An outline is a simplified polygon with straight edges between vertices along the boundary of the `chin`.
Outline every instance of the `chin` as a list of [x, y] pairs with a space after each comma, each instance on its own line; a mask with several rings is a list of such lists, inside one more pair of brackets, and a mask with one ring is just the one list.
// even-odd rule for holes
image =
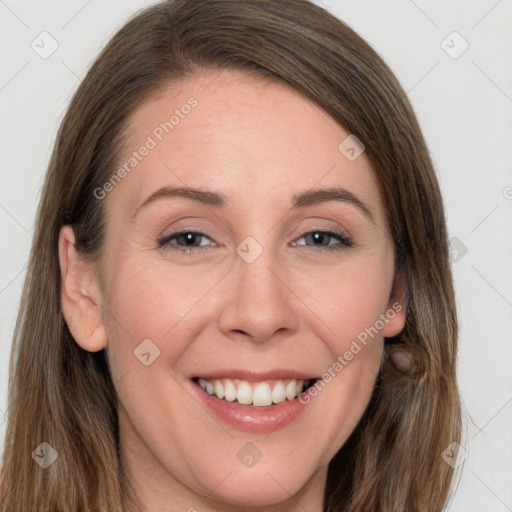
[[205, 474], [200, 476], [202, 489], [201, 493], [208, 496], [210, 500], [236, 506], [269, 506], [276, 505], [297, 495], [308, 482], [316, 476], [316, 471], [311, 468], [300, 468], [299, 463], [291, 463], [289, 457], [276, 457], [275, 461], [263, 461], [263, 458], [251, 467], [244, 467], [241, 462], [238, 467], [225, 466], [220, 468], [218, 462], [205, 469]]

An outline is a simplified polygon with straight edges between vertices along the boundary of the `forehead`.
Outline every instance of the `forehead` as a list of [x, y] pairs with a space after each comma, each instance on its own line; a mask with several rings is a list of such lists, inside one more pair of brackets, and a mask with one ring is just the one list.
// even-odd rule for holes
[[362, 198], [377, 217], [381, 208], [378, 190], [373, 171], [364, 152], [356, 159], [348, 159], [344, 150], [352, 135], [316, 104], [289, 87], [276, 81], [232, 70], [196, 75], [164, 87], [144, 102], [128, 120], [125, 141], [118, 166], [126, 168], [126, 179], [114, 190], [109, 199], [121, 203], [127, 214], [160, 186], [173, 185], [203, 187], [220, 190], [238, 206], [257, 200], [262, 208], [265, 202], [288, 201], [287, 197], [307, 189], [344, 186]]

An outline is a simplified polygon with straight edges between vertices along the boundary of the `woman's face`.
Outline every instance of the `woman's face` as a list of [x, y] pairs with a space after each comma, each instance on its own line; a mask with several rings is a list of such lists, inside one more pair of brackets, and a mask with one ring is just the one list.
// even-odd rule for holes
[[[118, 166], [129, 170], [123, 179], [97, 193], [106, 206], [107, 223], [101, 275], [101, 311], [113, 380], [118, 396], [122, 460], [140, 495], [161, 511], [166, 504], [207, 511], [213, 502], [235, 505], [299, 504], [307, 510], [320, 510], [328, 463], [348, 438], [366, 409], [379, 371], [384, 337], [396, 335], [403, 327], [404, 315], [399, 296], [394, 296], [394, 252], [385, 227], [385, 212], [369, 162], [343, 129], [320, 108], [286, 86], [233, 72], [195, 76], [174, 86], [143, 104], [130, 120], [128, 138]], [[306, 395], [294, 398], [309, 379], [320, 379]]]

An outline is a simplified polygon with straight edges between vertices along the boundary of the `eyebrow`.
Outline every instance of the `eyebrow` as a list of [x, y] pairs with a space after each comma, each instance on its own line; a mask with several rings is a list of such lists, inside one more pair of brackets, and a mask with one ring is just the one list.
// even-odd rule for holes
[[[225, 209], [231, 203], [226, 195], [220, 192], [207, 191], [192, 187], [162, 187], [154, 192], [137, 207], [132, 217], [133, 220], [140, 210], [152, 203], [162, 199], [183, 198], [191, 200], [221, 209]], [[331, 202], [341, 202], [350, 204], [360, 209], [373, 223], [375, 221], [369, 208], [351, 192], [343, 188], [337, 187], [316, 189], [294, 194], [292, 198], [292, 209], [317, 205], [322, 203]]]

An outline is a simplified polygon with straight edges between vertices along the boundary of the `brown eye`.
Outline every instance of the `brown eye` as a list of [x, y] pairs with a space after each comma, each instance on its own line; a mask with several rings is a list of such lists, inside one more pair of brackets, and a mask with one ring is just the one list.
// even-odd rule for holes
[[[169, 248], [181, 252], [199, 252], [204, 251], [209, 244], [205, 244], [201, 243], [201, 239], [205, 239], [212, 240], [202, 233], [193, 231], [179, 231], [161, 237], [158, 241], [159, 246]], [[177, 243], [170, 243], [173, 241]], [[214, 243], [210, 245], [216, 245]]]

